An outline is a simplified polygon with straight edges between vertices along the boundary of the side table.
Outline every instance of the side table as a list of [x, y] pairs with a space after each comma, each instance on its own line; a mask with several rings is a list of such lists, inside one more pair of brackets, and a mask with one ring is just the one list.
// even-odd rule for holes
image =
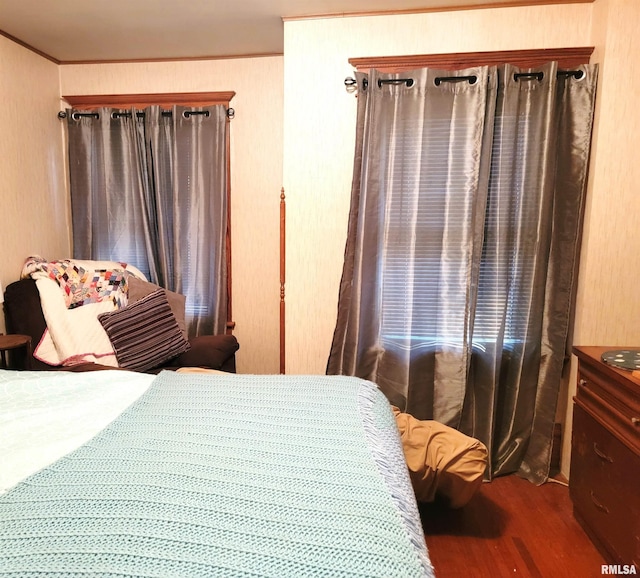
[[0, 335], [0, 368], [5, 369], [9, 369], [7, 351], [23, 349], [23, 367], [21, 368], [27, 370], [31, 368], [31, 337], [26, 335], [16, 334], [12, 334], [8, 335]]

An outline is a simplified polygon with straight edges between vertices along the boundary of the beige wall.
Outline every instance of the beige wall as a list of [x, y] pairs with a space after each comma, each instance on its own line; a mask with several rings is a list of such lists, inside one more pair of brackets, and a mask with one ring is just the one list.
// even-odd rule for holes
[[[68, 254], [70, 241], [67, 197], [60, 120], [56, 117], [60, 107], [58, 67], [53, 63], [0, 36], [0, 130], [0, 282], [4, 289], [10, 282], [18, 280], [24, 259], [31, 254], [53, 253]], [[5, 331], [4, 316], [0, 314], [0, 333]]]
[[640, 23], [640, 3], [635, 0], [597, 0], [598, 17], [594, 19], [594, 39], [601, 64], [599, 82], [597, 123], [594, 139], [589, 192], [587, 199], [587, 230], [583, 243], [575, 336], [576, 344], [627, 345], [640, 345], [640, 230], [638, 226], [640, 211], [640, 152], [638, 147], [640, 130], [640, 78], [637, 73], [637, 59], [640, 54], [640, 37], [637, 28]]
[[286, 337], [287, 373], [324, 373], [334, 328], [338, 291], [345, 241], [352, 170], [355, 122], [355, 95], [346, 93], [343, 79], [354, 74], [347, 60], [351, 57], [586, 46], [591, 42], [591, 3], [539, 7], [508, 8], [405, 15], [289, 21], [285, 22], [284, 80], [285, 84], [284, 153], [284, 186], [287, 192], [287, 279], [286, 294], [287, 312]]
[[[631, 64], [640, 52], [640, 37], [636, 29], [640, 19], [640, 3], [636, 0], [597, 0], [592, 4], [576, 4], [375, 17], [291, 21], [285, 22], [285, 78], [284, 179], [288, 202], [287, 319], [287, 373], [312, 373], [324, 371], [333, 332], [346, 229], [354, 141], [355, 99], [345, 91], [342, 80], [353, 73], [347, 61], [349, 57], [588, 46], [596, 46], [592, 62], [599, 62], [601, 67], [578, 294], [574, 344], [640, 345], [640, 302], [638, 298], [640, 250], [640, 229], [637, 225], [640, 172], [637, 135], [640, 130], [640, 80]], [[575, 357], [561, 395], [558, 417], [565, 422], [562, 473], [569, 474], [571, 398], [575, 390]]]
[[[596, 125], [594, 131], [589, 190], [587, 195], [585, 229], [582, 250], [574, 338], [574, 344], [581, 345], [640, 346], [640, 230], [638, 226], [640, 211], [640, 106], [640, 78], [637, 73], [637, 59], [640, 54], [640, 36], [637, 29], [640, 22], [640, 3], [636, 0], [595, 0], [593, 23], [593, 44], [596, 48], [594, 60], [600, 63]], [[563, 473], [569, 474], [570, 435], [564, 436]], [[574, 356], [566, 401], [570, 400], [575, 393], [576, 367]], [[566, 431], [571, 429], [572, 406], [567, 402]]]
[[242, 346], [237, 356], [238, 371], [244, 373], [277, 373], [279, 369], [279, 209], [282, 168], [283, 85], [282, 57], [180, 62], [83, 65], [61, 65], [61, 95], [70, 95], [221, 91], [231, 90], [237, 92], [231, 103], [236, 113], [231, 125], [231, 144], [233, 317], [236, 324], [235, 334]]

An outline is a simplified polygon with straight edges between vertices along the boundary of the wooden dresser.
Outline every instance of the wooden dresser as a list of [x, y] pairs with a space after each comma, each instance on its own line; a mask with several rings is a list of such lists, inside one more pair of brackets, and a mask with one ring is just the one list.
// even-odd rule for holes
[[578, 381], [574, 407], [570, 480], [569, 485], [575, 516], [608, 562], [623, 565], [635, 564], [636, 569], [640, 572], [640, 380], [633, 377], [631, 371], [621, 370], [601, 362], [601, 355], [606, 351], [624, 349], [618, 347], [574, 347], [573, 352], [578, 358]]

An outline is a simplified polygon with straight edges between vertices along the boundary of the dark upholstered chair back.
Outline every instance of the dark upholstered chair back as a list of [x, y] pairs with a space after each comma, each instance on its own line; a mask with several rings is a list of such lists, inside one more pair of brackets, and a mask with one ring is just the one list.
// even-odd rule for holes
[[[32, 352], [39, 343], [46, 328], [46, 322], [44, 318], [40, 302], [40, 296], [34, 279], [23, 279], [12, 283], [6, 287], [5, 294], [4, 310], [7, 333], [29, 335], [32, 340]], [[38, 370], [53, 369], [52, 367], [32, 357], [31, 364], [31, 369]]]

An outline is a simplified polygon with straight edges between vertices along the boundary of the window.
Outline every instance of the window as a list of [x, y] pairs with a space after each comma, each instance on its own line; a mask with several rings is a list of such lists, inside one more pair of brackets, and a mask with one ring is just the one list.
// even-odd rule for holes
[[126, 261], [140, 268], [150, 280], [187, 296], [187, 318], [191, 334], [220, 333], [231, 327], [230, 273], [229, 164], [229, 102], [234, 93], [188, 93], [184, 94], [76, 97], [63, 97], [75, 108], [68, 119], [70, 172], [74, 237], [74, 254], [75, 258]]
[[[387, 251], [380, 259], [382, 286], [382, 340], [389, 345], [410, 344], [411, 348], [430, 348], [437, 342], [456, 342], [461, 333], [452, 329], [450, 335], [440, 322], [438, 313], [440, 301], [443, 236], [460, 247], [464, 245], [465, 228], [452, 226], [451, 221], [461, 223], [468, 212], [464, 158], [448, 159], [448, 151], [451, 143], [463, 140], [468, 127], [462, 124], [451, 127], [447, 121], [433, 121], [428, 126], [418, 125], [408, 117], [399, 128], [401, 135], [393, 134], [390, 138], [401, 150], [396, 158], [400, 159], [385, 178], [393, 183], [390, 189], [400, 193], [391, 198], [383, 214], [386, 222]], [[464, 294], [457, 296], [460, 302], [458, 310], [462, 316], [465, 309]], [[451, 328], [459, 326], [455, 319], [449, 319]], [[461, 260], [466, 257], [461, 251], [457, 257]], [[411, 272], [412, 278], [407, 278], [407, 272]]]
[[[462, 248], [466, 246], [465, 227], [454, 226], [470, 216], [464, 191], [468, 184], [464, 158], [450, 154], [454, 142], [464, 142], [465, 133], [474, 129], [460, 122], [451, 128], [448, 121], [430, 120], [428, 125], [419, 124], [409, 115], [396, 121], [396, 131], [388, 136], [393, 150], [394, 167], [384, 167], [385, 174], [380, 176], [381, 182], [390, 182], [394, 193], [380, 211], [380, 222], [384, 224], [385, 250], [379, 257], [379, 279], [382, 279], [381, 335], [384, 345], [397, 348], [431, 349], [437, 344], [460, 345], [464, 337], [460, 329], [467, 301], [464, 292], [447, 293], [447, 301], [458, 300], [459, 304], [449, 307], [446, 320], [440, 313], [444, 287], [441, 282], [443, 267], [447, 266], [442, 251], [445, 236], [449, 246], [458, 245], [461, 249], [458, 254], [447, 253], [446, 257], [462, 264], [467, 257]], [[531, 120], [526, 110], [496, 119], [485, 221], [484, 241], [478, 281], [478, 294], [473, 332], [473, 345], [482, 348], [500, 338], [507, 347], [527, 334], [528, 315], [515, 298], [517, 293], [532, 287], [535, 268], [534, 258], [540, 225], [533, 209], [538, 200], [528, 175], [536, 175], [543, 161], [527, 148]], [[399, 72], [427, 66], [439, 69], [457, 69], [510, 62], [520, 67], [535, 67], [551, 60], [558, 60], [560, 68], [569, 69], [589, 61], [593, 48], [352, 59], [350, 63], [362, 72], [374, 68], [387, 72]], [[504, 165], [512, 166], [514, 171], [501, 171]], [[508, 181], [512, 173], [523, 177]], [[501, 336], [502, 326], [507, 326], [506, 334]], [[468, 281], [460, 278], [461, 287]], [[507, 243], [511, 250], [503, 250]]]

